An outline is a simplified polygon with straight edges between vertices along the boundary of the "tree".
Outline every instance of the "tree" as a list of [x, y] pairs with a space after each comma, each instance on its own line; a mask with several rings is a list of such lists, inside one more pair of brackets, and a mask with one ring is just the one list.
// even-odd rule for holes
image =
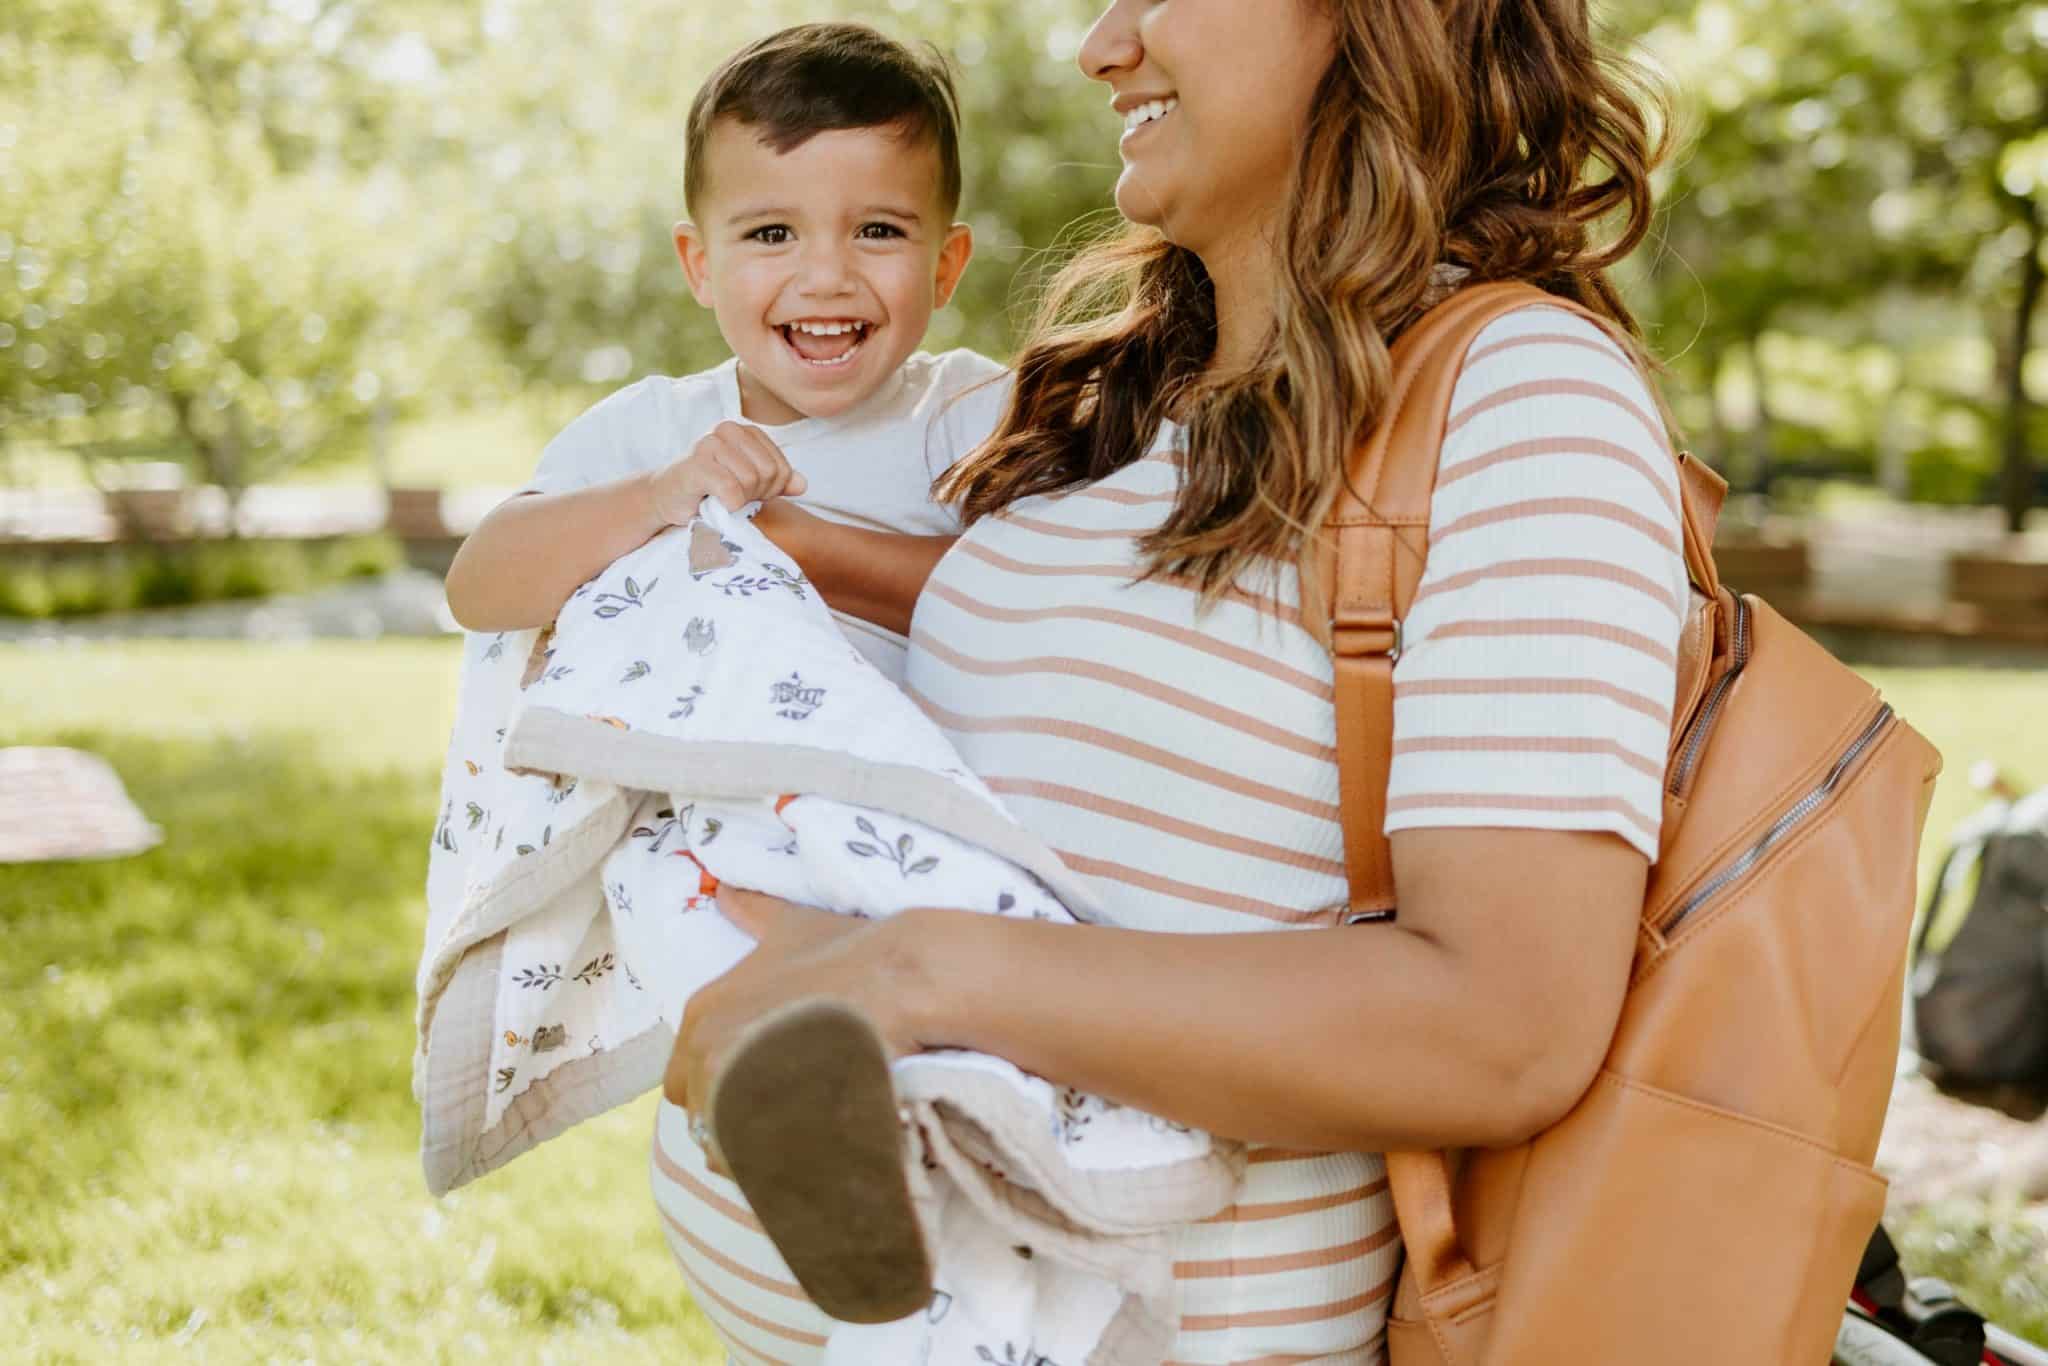
[[[624, 0], [599, 9], [526, 2], [500, 4], [481, 52], [455, 78], [447, 121], [467, 143], [457, 160], [478, 174], [450, 176], [449, 190], [469, 194], [482, 233], [446, 267], [464, 307], [509, 363], [506, 386], [542, 380], [589, 389], [652, 370], [679, 372], [711, 364], [724, 352], [712, 319], [690, 299], [669, 245], [673, 224], [683, 217], [683, 124], [690, 94], [716, 63], [748, 39], [820, 14], [815, 0], [770, 0], [738, 12]], [[1018, 289], [1045, 246], [1076, 218], [1105, 207], [1116, 162], [1116, 126], [1102, 99], [1077, 78], [1069, 55], [1095, 10], [1090, 0], [1041, 0], [1036, 5], [961, 5], [948, 0], [851, 0], [831, 8], [836, 16], [872, 22], [901, 38], [932, 40], [957, 63], [963, 107], [964, 210], [977, 228], [978, 254], [953, 307], [933, 320], [932, 347], [964, 344], [1004, 356], [1014, 340]], [[578, 61], [535, 68], [531, 52], [577, 52]]]
[[[2003, 452], [2002, 492], [2010, 525], [2020, 526], [2034, 482], [2027, 465], [2033, 403], [2023, 380], [2041, 293], [2041, 137], [2048, 106], [2048, 29], [2029, 0], [1909, 0], [1791, 5], [1775, 0], [1708, 0], [1661, 21], [1630, 0], [1617, 17], [1637, 24], [1687, 97], [1688, 148], [1671, 179], [1665, 250], [1654, 257], [1645, 282], [1648, 311], [1672, 334], [1699, 337], [1690, 377], [1712, 394], [1732, 354], [1747, 353], [1759, 398], [1761, 440], [1771, 441], [1770, 368], [1758, 363], [1766, 333], [1784, 327], [1827, 338], [1843, 349], [1878, 346], [1893, 352], [1894, 392], [1864, 398], [1865, 430], [1918, 410], [1932, 427], [1954, 427], [1944, 415], [1999, 418]], [[1944, 376], [1922, 381], [1918, 340], [1897, 330], [1901, 317], [1937, 318], [1987, 337], [1998, 359], [1996, 389], [1954, 394]]]
[[[0, 72], [9, 76], [0, 104], [0, 195], [11, 207], [0, 250], [0, 310], [0, 384], [0, 438], [39, 435], [87, 454], [173, 454], [236, 498], [249, 484], [305, 459], [350, 451], [374, 404], [408, 391], [388, 376], [420, 342], [404, 316], [408, 281], [387, 241], [400, 205], [378, 191], [377, 173], [353, 167], [361, 121], [345, 118], [347, 100], [295, 116], [260, 93], [287, 85], [210, 53], [232, 32], [285, 53], [290, 36], [265, 27], [274, 7], [130, 6], [115, 13], [43, 0], [0, 43]], [[278, 55], [279, 70], [311, 80], [302, 57]], [[308, 50], [319, 47], [320, 16], [306, 13]], [[314, 90], [334, 93], [340, 56]]]

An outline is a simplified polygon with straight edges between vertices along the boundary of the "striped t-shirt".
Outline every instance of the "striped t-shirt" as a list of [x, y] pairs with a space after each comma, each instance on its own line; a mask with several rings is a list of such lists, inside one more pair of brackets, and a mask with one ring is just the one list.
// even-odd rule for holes
[[[1165, 933], [1333, 926], [1346, 900], [1330, 658], [1299, 618], [1297, 584], [1250, 585], [1202, 615], [1194, 591], [1167, 581], [1136, 582], [1139, 539], [1162, 522], [1180, 487], [1180, 454], [1170, 428], [1152, 454], [1090, 487], [1023, 500], [974, 526], [939, 565], [917, 606], [908, 665], [908, 687], [980, 776], [1098, 892], [1117, 924]], [[1612, 831], [1654, 859], [1678, 641], [1686, 597], [1675, 464], [1644, 379], [1609, 337], [1574, 315], [1540, 305], [1505, 315], [1473, 343], [1456, 388], [1431, 515], [1429, 558], [1395, 672], [1394, 756], [1386, 827], [1493, 826]], [[1382, 1162], [1375, 1154], [1310, 1155], [1258, 1150], [1234, 1208], [1183, 1232], [1175, 1259], [1182, 1322], [1175, 1363], [1377, 1362], [1400, 1248]]]

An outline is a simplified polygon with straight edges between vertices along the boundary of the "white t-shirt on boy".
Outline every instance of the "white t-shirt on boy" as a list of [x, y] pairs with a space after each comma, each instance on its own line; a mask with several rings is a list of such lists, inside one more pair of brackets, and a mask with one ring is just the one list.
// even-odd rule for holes
[[[776, 425], [749, 422], [741, 413], [736, 360], [686, 377], [651, 376], [617, 391], [576, 418], [547, 445], [526, 491], [560, 494], [662, 467], [689, 454], [695, 443], [723, 421], [745, 422], [766, 432], [809, 483], [797, 504], [828, 520], [875, 530], [923, 535], [957, 534], [961, 527], [953, 510], [930, 500], [931, 482], [993, 432], [1009, 390], [1002, 366], [968, 349], [915, 354], [874, 394], [846, 414]], [[841, 613], [834, 614], [851, 641], [895, 683], [902, 683], [908, 641], [901, 635]]]

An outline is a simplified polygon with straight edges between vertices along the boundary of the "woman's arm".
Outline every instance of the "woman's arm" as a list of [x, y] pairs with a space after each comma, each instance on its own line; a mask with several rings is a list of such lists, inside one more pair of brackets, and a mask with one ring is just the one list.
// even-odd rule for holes
[[918, 535], [882, 532], [837, 523], [821, 518], [784, 499], [765, 504], [756, 517], [756, 526], [794, 560], [832, 608], [907, 636], [916, 602], [937, 563], [958, 538], [950, 535]]
[[1392, 845], [1401, 912], [1396, 924], [1232, 935], [1184, 935], [1055, 925], [951, 911], [922, 911], [865, 926], [748, 895], [721, 894], [721, 904], [763, 940], [755, 954], [691, 1000], [671, 1074], [671, 1097], [698, 1095], [738, 1028], [766, 1006], [811, 992], [849, 999], [870, 1013], [896, 1048], [955, 1046], [983, 1050], [1057, 1081], [1223, 1135], [1308, 1150], [1377, 1150], [1513, 1144], [1550, 1125], [1578, 1100], [1606, 1054], [1626, 987], [1647, 868], [1643, 855], [1608, 833], [1433, 828], [1395, 834]]
[[1577, 832], [1436, 829], [1396, 834], [1392, 843], [1401, 911], [1395, 924], [1244, 935], [1199, 936], [1059, 929], [977, 916], [948, 916], [930, 928], [937, 950], [923, 974], [929, 1032], [936, 1040], [991, 1052], [1044, 1075], [1222, 1134], [1311, 1149], [1376, 1150], [1512, 1144], [1555, 1122], [1585, 1091], [1608, 1047], [1626, 986], [1646, 872], [1643, 856], [1612, 835]]

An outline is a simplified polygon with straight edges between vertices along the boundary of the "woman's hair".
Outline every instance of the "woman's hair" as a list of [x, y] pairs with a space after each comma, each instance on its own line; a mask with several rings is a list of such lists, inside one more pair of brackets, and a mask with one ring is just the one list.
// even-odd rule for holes
[[1605, 273], [1644, 239], [1652, 212], [1651, 172], [1665, 152], [1663, 98], [1632, 68], [1601, 51], [1590, 31], [1585, 0], [1295, 0], [1329, 7], [1339, 32], [1337, 51], [1315, 94], [1280, 233], [1276, 324], [1259, 359], [1242, 373], [1204, 375], [1217, 335], [1213, 290], [1201, 261], [1153, 229], [1133, 226], [1082, 251], [1057, 274], [1015, 362], [1014, 391], [995, 435], [941, 479], [935, 490], [971, 523], [1020, 499], [1098, 480], [1144, 456], [1163, 417], [1183, 422], [1189, 451], [1180, 496], [1163, 524], [1139, 543], [1152, 573], [1191, 583], [1212, 603], [1256, 566], [1299, 565], [1305, 608], [1321, 609], [1315, 538], [1340, 488], [1348, 456], [1382, 416], [1392, 385], [1388, 345], [1425, 309], [1439, 264], [1462, 268], [1470, 281], [1523, 280], [1591, 308], [1632, 343], [1637, 324]]

